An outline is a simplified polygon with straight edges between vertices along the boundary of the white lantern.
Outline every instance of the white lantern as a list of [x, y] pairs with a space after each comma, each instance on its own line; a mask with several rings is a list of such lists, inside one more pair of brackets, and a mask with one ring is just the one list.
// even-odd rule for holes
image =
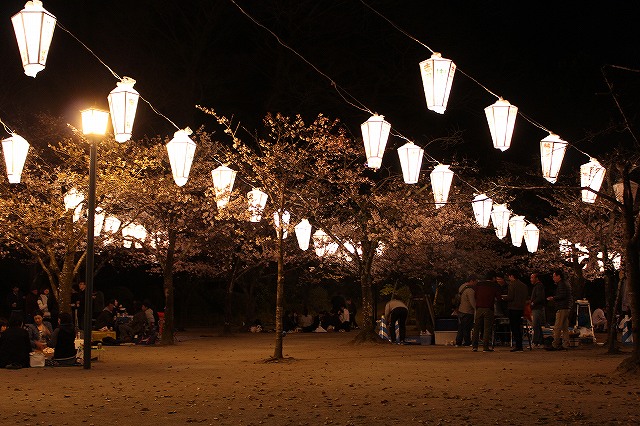
[[[616, 199], [618, 202], [623, 203], [624, 197], [623, 198], [624, 190], [624, 186], [623, 182], [619, 182], [615, 184], [614, 183], [613, 188]], [[635, 181], [630, 181], [630, 185], [633, 204], [635, 204], [636, 197], [639, 185]]]
[[262, 213], [266, 205], [268, 195], [258, 189], [255, 188], [247, 194], [249, 207], [249, 211], [251, 215], [250, 222], [260, 222]]
[[378, 170], [381, 166], [386, 144], [390, 133], [391, 125], [384, 120], [384, 116], [378, 115], [372, 115], [366, 122], [362, 123], [361, 127], [367, 160], [367, 167]]
[[328, 254], [328, 246], [331, 240], [331, 238], [322, 230], [318, 229], [313, 235], [313, 239], [315, 251], [317, 256], [322, 257], [326, 254]]
[[101, 233], [105, 219], [105, 214], [103, 209], [99, 207], [98, 206], [95, 210], [94, 223], [94, 235], [95, 237], [99, 237]]
[[493, 209], [491, 214], [491, 218], [496, 234], [498, 238], [503, 239], [507, 235], [509, 223], [510, 212], [506, 204], [494, 204]]
[[424, 150], [411, 142], [410, 142], [397, 149], [403, 173], [404, 182], [408, 184], [413, 184], [417, 183], [419, 179]]
[[485, 108], [485, 112], [493, 142], [494, 148], [505, 151], [510, 147], [513, 132], [518, 110], [518, 108], [501, 98], [492, 105]]
[[428, 109], [440, 114], [444, 114], [447, 104], [451, 88], [456, 66], [451, 60], [443, 58], [440, 53], [434, 52], [430, 58], [420, 63], [421, 74], [427, 105]]
[[12, 21], [22, 61], [25, 74], [34, 78], [37, 73], [45, 68], [46, 60], [56, 24], [56, 17], [44, 9], [41, 0], [31, 0], [26, 3], [24, 9], [13, 16]]
[[6, 169], [9, 183], [20, 183], [21, 175], [26, 159], [30, 145], [24, 138], [12, 132], [12, 136], [3, 140], [2, 145], [6, 165]]
[[105, 218], [104, 223], [104, 228], [105, 232], [114, 233], [118, 231], [120, 227], [121, 223], [121, 222], [117, 217], [113, 216], [109, 216]]
[[307, 219], [304, 219], [294, 227], [299, 246], [303, 250], [307, 250], [309, 246], [309, 241], [311, 233], [312, 227]]
[[[285, 210], [282, 214], [282, 223], [284, 224], [283, 235], [283, 239], [287, 238], [288, 234], [288, 228], [290, 221], [290, 214], [289, 212]], [[276, 230], [280, 229], [280, 221], [279, 217], [280, 215], [278, 211], [274, 212], [274, 222], [276, 229]]]
[[524, 229], [524, 239], [527, 249], [531, 254], [537, 251], [539, 239], [539, 229], [535, 225], [530, 223]]
[[237, 172], [225, 166], [220, 166], [213, 170], [212, 171], [212, 177], [218, 210], [224, 208], [229, 202], [235, 179]]
[[524, 236], [524, 232], [526, 224], [524, 216], [519, 216], [515, 215], [509, 219], [509, 230], [511, 237], [512, 244], [516, 247], [520, 247], [522, 243], [522, 240]]
[[75, 188], [71, 188], [64, 196], [64, 204], [66, 209], [69, 210], [76, 209], [84, 200], [84, 195]]
[[446, 204], [454, 173], [449, 170], [449, 165], [438, 164], [431, 173], [430, 175], [435, 204], [436, 208], [439, 208]]
[[122, 228], [123, 246], [126, 248], [131, 248], [132, 244], [133, 237], [135, 233], [135, 226], [137, 226], [133, 223], [129, 223], [129, 224]]
[[472, 202], [472, 206], [474, 214], [475, 219], [480, 226], [486, 228], [488, 225], [491, 217], [491, 213], [493, 204], [493, 200], [483, 193], [475, 196]]
[[581, 185], [583, 188], [587, 187], [592, 189], [593, 191], [586, 189], [582, 189], [582, 202], [594, 203], [597, 196], [597, 191], [599, 191], [605, 176], [605, 170], [596, 159], [591, 158], [588, 163], [581, 165], [580, 169], [581, 177]]
[[175, 183], [179, 186], [183, 186], [187, 183], [190, 170], [194, 156], [196, 145], [189, 137], [190, 133], [190, 129], [187, 129], [174, 132], [174, 137], [166, 146]]
[[117, 87], [110, 92], [108, 99], [110, 109], [115, 140], [120, 143], [130, 140], [139, 98], [139, 93], [133, 87], [136, 81], [128, 77], [124, 77], [117, 83]]
[[540, 145], [542, 171], [543, 177], [551, 183], [555, 183], [557, 179], [568, 143], [555, 134], [550, 133], [547, 137], [541, 140]]

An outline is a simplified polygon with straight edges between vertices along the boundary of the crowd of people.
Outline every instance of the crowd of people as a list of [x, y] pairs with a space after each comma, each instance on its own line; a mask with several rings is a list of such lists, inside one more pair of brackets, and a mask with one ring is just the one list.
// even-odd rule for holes
[[359, 327], [356, 322], [356, 306], [351, 299], [347, 299], [337, 304], [329, 311], [323, 310], [314, 315], [309, 312], [308, 308], [303, 308], [301, 315], [295, 311], [286, 311], [283, 320], [283, 332], [290, 332], [298, 331], [303, 332], [326, 332], [330, 331], [339, 332], [348, 332]]

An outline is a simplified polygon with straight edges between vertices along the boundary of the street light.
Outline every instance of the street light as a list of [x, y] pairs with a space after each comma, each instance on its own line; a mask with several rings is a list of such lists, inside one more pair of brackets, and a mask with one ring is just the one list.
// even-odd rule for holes
[[94, 230], [95, 214], [96, 192], [96, 171], [97, 143], [106, 132], [109, 119], [109, 112], [91, 108], [81, 111], [82, 119], [83, 133], [88, 136], [90, 144], [90, 159], [89, 182], [87, 213], [87, 237], [85, 282], [87, 287], [85, 293], [84, 332], [83, 355], [84, 359], [83, 364], [84, 369], [91, 369], [91, 339], [92, 311], [90, 308], [92, 304], [93, 281], [94, 267]]

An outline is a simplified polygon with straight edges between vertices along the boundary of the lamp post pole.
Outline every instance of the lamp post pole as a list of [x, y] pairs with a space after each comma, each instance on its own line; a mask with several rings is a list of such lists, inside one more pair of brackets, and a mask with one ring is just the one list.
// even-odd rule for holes
[[83, 365], [84, 369], [91, 369], [91, 340], [93, 304], [92, 301], [94, 270], [94, 230], [95, 214], [96, 192], [96, 170], [97, 142], [98, 136], [93, 135], [89, 135], [90, 147], [90, 157], [89, 180], [87, 224], [86, 271], [85, 280], [86, 284], [85, 295], [84, 324]]

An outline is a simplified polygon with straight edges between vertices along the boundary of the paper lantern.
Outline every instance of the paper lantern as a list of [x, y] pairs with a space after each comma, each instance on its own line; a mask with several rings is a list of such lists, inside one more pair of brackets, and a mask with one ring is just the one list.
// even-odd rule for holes
[[2, 143], [3, 153], [5, 158], [6, 168], [9, 183], [20, 183], [21, 175], [26, 159], [30, 145], [24, 138], [12, 132], [12, 136], [3, 140]]
[[104, 228], [105, 232], [114, 233], [118, 231], [122, 222], [119, 219], [114, 216], [109, 216], [105, 218], [104, 223]]
[[496, 234], [498, 238], [503, 239], [507, 235], [508, 231], [510, 212], [506, 204], [494, 204], [493, 209], [491, 214], [491, 218]]
[[309, 242], [311, 234], [312, 227], [307, 219], [302, 219], [295, 227], [295, 232], [298, 242], [300, 249], [307, 250], [309, 246]]
[[583, 188], [587, 187], [592, 189], [593, 191], [586, 189], [582, 189], [582, 202], [594, 203], [597, 196], [597, 191], [599, 191], [605, 176], [605, 168], [601, 166], [599, 162], [592, 158], [588, 163], [581, 165], [580, 169], [581, 177], [581, 185]]
[[491, 216], [493, 201], [492, 199], [486, 196], [486, 194], [479, 194], [474, 197], [472, 204], [474, 215], [476, 221], [480, 226], [485, 228], [488, 226]]
[[217, 206], [218, 210], [224, 208], [229, 202], [237, 172], [223, 165], [211, 171]]
[[509, 219], [509, 232], [511, 236], [512, 245], [516, 247], [520, 247], [522, 243], [522, 240], [524, 236], [524, 232], [526, 224], [524, 216], [519, 216], [515, 215]]
[[26, 3], [23, 10], [11, 17], [25, 74], [31, 77], [35, 77], [38, 72], [44, 69], [53, 35], [56, 25], [56, 17], [43, 8], [41, 0], [31, 0]]
[[[624, 201], [624, 186], [623, 182], [619, 182], [615, 184], [614, 183], [613, 188], [616, 199], [618, 202], [623, 203]], [[630, 186], [633, 203], [634, 206], [639, 185], [635, 181], [630, 181]]]
[[[285, 210], [282, 214], [282, 223], [284, 224], [283, 229], [283, 239], [287, 238], [288, 234], [288, 228], [290, 221], [290, 214], [289, 212]], [[277, 211], [275, 212], [274, 213], [274, 223], [276, 230], [280, 229], [280, 221], [279, 217], [280, 215], [278, 211]]]
[[63, 199], [65, 207], [68, 210], [77, 209], [75, 208], [81, 204], [84, 200], [85, 196], [75, 188], [72, 188], [64, 195], [64, 199]]
[[411, 142], [410, 142], [397, 149], [403, 173], [404, 182], [408, 184], [413, 184], [417, 183], [419, 179], [424, 150]]
[[383, 157], [387, 141], [390, 133], [391, 125], [384, 120], [384, 116], [378, 115], [372, 115], [366, 122], [362, 123], [361, 128], [367, 161], [367, 167], [378, 170], [381, 166]]
[[454, 173], [449, 170], [449, 165], [438, 164], [430, 174], [433, 193], [435, 201], [435, 205], [437, 209], [446, 204]]
[[95, 237], [99, 237], [101, 233], [105, 219], [105, 214], [103, 209], [99, 207], [95, 209], [94, 222], [94, 235]]
[[258, 189], [255, 188], [247, 194], [249, 207], [249, 211], [251, 215], [250, 220], [252, 222], [260, 222], [262, 213], [266, 205], [268, 195]]
[[190, 170], [193, 161], [196, 145], [189, 137], [190, 131], [189, 129], [175, 131], [174, 137], [166, 146], [175, 183], [179, 186], [183, 186], [187, 183]]
[[527, 249], [531, 254], [537, 251], [539, 239], [539, 229], [533, 224], [527, 224], [524, 229], [524, 236], [523, 234], [524, 239]]
[[444, 114], [447, 104], [451, 88], [456, 66], [451, 60], [443, 58], [440, 53], [434, 52], [430, 58], [420, 63], [421, 74], [427, 105], [428, 109], [440, 114]]
[[110, 92], [108, 98], [115, 140], [120, 143], [130, 140], [132, 132], [139, 97], [139, 93], [133, 87], [136, 81], [128, 77], [123, 77], [121, 81], [117, 83], [117, 87]]
[[502, 151], [506, 151], [510, 146], [516, 118], [517, 116], [518, 108], [501, 98], [492, 105], [485, 108], [485, 112], [487, 119], [494, 147]]
[[327, 249], [331, 239], [323, 230], [318, 229], [313, 235], [313, 239], [315, 251], [317, 256], [322, 257], [326, 254], [329, 254]]
[[541, 140], [540, 145], [542, 171], [543, 177], [551, 183], [555, 183], [557, 179], [568, 143], [555, 134], [550, 133], [547, 137]]

